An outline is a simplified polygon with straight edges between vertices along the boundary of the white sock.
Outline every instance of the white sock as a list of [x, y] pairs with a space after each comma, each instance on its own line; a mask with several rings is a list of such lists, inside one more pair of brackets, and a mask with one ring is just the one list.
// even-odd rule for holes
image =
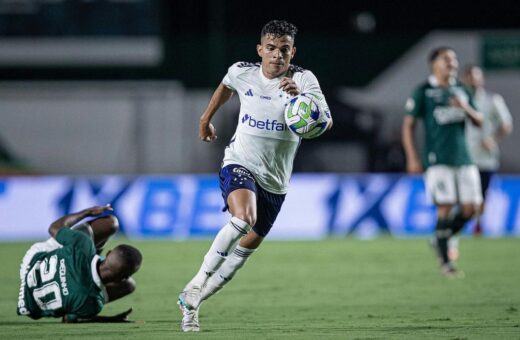
[[186, 287], [197, 286], [202, 287], [213, 273], [217, 271], [228, 255], [235, 249], [241, 237], [247, 234], [252, 227], [246, 222], [236, 217], [232, 217], [230, 221], [221, 229], [215, 238], [209, 250], [206, 254], [200, 269], [193, 279], [190, 281]]
[[232, 254], [228, 256], [220, 268], [207, 282], [202, 291], [200, 301], [205, 300], [217, 292], [226, 284], [233, 278], [236, 273], [245, 263], [249, 257], [255, 250], [242, 247], [238, 244]]

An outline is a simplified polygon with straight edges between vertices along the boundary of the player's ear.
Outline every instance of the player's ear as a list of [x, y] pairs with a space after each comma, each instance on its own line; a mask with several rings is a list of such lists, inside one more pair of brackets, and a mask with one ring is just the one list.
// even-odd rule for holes
[[262, 56], [262, 46], [261, 44], [257, 44], [256, 49], [257, 49], [257, 53], [261, 58]]
[[296, 51], [296, 47], [293, 46], [292, 48], [291, 59], [295, 57]]

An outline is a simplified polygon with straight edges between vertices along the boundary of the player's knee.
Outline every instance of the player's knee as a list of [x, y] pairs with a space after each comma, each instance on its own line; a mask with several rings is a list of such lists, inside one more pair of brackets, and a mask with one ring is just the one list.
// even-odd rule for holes
[[244, 212], [242, 213], [236, 214], [233, 216], [247, 223], [249, 226], [253, 227], [256, 223], [256, 214], [255, 214], [248, 212]]
[[462, 215], [464, 218], [469, 220], [470, 219], [474, 217], [478, 212], [479, 211], [478, 206], [474, 205], [467, 205], [462, 208]]
[[108, 230], [110, 233], [111, 234], [115, 234], [119, 229], [119, 222], [116, 216], [111, 215], [104, 218], [108, 219], [106, 221]]

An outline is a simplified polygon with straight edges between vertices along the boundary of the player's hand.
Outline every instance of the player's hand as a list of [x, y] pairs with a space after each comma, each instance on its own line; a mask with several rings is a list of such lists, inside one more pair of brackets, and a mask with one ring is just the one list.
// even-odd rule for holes
[[333, 126], [333, 122], [332, 117], [329, 122], [327, 124], [327, 130], [331, 130]]
[[408, 161], [406, 167], [407, 173], [412, 174], [420, 174], [423, 172], [423, 168], [422, 165], [420, 161], [416, 159], [413, 159]]
[[464, 100], [457, 96], [451, 96], [449, 100], [450, 106], [461, 109], [466, 111], [466, 108], [468, 104], [466, 100]]
[[214, 126], [210, 123], [204, 120], [200, 120], [199, 127], [199, 136], [202, 141], [207, 142], [211, 142], [217, 139], [216, 130]]
[[301, 92], [293, 79], [287, 77], [283, 77], [280, 83], [279, 88], [293, 96], [297, 95]]
[[101, 214], [105, 212], [106, 211], [113, 211], [113, 209], [110, 204], [108, 204], [104, 206], [95, 206], [87, 209], [89, 217], [90, 216], [96, 216]]
[[481, 140], [481, 146], [487, 151], [492, 151], [498, 148], [496, 141], [491, 137], [488, 137]]
[[119, 314], [112, 316], [113, 319], [112, 322], [130, 322], [132, 321], [128, 320], [128, 315], [132, 313], [133, 309], [131, 306], [129, 309]]

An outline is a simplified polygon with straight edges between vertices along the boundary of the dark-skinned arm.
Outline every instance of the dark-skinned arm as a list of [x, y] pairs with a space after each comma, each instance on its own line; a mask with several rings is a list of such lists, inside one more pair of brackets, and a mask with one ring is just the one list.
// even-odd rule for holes
[[128, 320], [128, 315], [134, 310], [130, 307], [129, 309], [121, 313], [112, 316], [108, 316], [98, 315], [91, 318], [81, 319], [81, 318], [73, 320], [68, 320], [66, 314], [62, 319], [62, 323], [130, 323], [134, 321]]
[[113, 210], [109, 204], [105, 206], [96, 206], [85, 209], [81, 211], [64, 216], [55, 221], [50, 225], [49, 230], [50, 235], [55, 239], [59, 230], [63, 228], [70, 228], [83, 219], [87, 217], [97, 216], [102, 214], [104, 212]]

